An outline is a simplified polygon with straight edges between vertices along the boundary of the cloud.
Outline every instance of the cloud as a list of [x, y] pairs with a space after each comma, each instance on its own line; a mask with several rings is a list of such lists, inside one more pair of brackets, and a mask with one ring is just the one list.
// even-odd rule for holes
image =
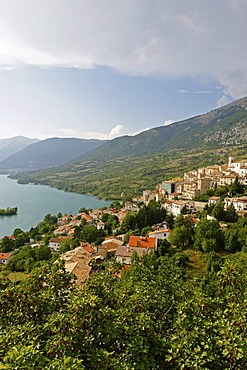
[[225, 87], [225, 92], [235, 98], [239, 98], [247, 95], [247, 69], [242, 69], [240, 70], [238, 69], [234, 71], [225, 71], [221, 74], [219, 79], [221, 82]]
[[128, 132], [124, 126], [123, 126], [119, 124], [117, 125], [110, 131], [109, 136], [110, 139], [114, 139], [113, 138], [125, 135], [129, 134], [128, 133]]
[[169, 119], [171, 120], [167, 120], [164, 122], [164, 126], [167, 126], [175, 122], [176, 121]]
[[231, 101], [229, 97], [230, 96], [228, 96], [225, 94], [223, 94], [221, 98], [217, 101], [216, 106], [218, 108], [223, 106], [227, 104]]
[[179, 89], [178, 92], [184, 94], [210, 94], [213, 92], [210, 90], [193, 90], [183, 89]]
[[[246, 43], [247, 25], [247, 0], [225, 0], [223, 7], [221, 2], [198, 2], [198, 0], [170, 0], [127, 0], [123, 1], [107, 0], [103, 2], [99, 0], [72, 1], [66, 0], [1, 0], [0, 7], [0, 68], [9, 69], [32, 65], [43, 67], [80, 68], [94, 68], [98, 66], [106, 66], [125, 74], [166, 78], [184, 76], [207, 76], [215, 78], [227, 88], [229, 94], [235, 98], [246, 95], [247, 53]], [[210, 93], [205, 90], [189, 93]], [[245, 76], [242, 82], [240, 75]]]
[[118, 124], [114, 127], [113, 127], [109, 133], [104, 133], [93, 131], [78, 131], [67, 129], [63, 129], [59, 131], [64, 135], [67, 136], [71, 136], [72, 132], [74, 136], [83, 138], [88, 139], [92, 139], [107, 140], [111, 140], [117, 137], [123, 136], [126, 135], [131, 135], [129, 132], [123, 125]]

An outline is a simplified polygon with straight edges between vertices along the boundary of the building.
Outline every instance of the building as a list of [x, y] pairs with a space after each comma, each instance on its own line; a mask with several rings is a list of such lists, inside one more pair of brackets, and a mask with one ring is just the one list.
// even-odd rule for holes
[[168, 229], [159, 229], [149, 233], [148, 236], [150, 238], [154, 238], [155, 240], [155, 250], [157, 250], [158, 244], [158, 240], [162, 240], [166, 239], [167, 240], [169, 236], [172, 232], [172, 230]]
[[132, 255], [135, 251], [139, 257], [141, 257], [145, 254], [149, 253], [155, 250], [155, 246], [156, 242], [154, 238], [135, 236], [130, 236], [129, 242], [127, 246], [118, 246], [117, 250], [115, 254], [117, 262], [125, 263], [126, 264], [130, 266], [131, 262]]
[[7, 253], [0, 253], [0, 264], [4, 264], [6, 265], [7, 263], [11, 258], [13, 254], [13, 252], [9, 252]]

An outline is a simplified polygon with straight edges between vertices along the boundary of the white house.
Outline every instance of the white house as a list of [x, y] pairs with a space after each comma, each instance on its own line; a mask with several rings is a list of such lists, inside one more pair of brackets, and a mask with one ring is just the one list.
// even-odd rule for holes
[[247, 196], [241, 196], [243, 197], [235, 198], [225, 198], [225, 206], [226, 208], [230, 205], [232, 204], [234, 207], [236, 211], [246, 211], [247, 213]]
[[168, 229], [158, 229], [158, 230], [151, 232], [148, 235], [149, 238], [155, 238], [155, 249], [157, 249], [158, 244], [158, 240], [162, 240], [166, 239], [167, 240], [169, 236], [172, 232], [172, 230]]

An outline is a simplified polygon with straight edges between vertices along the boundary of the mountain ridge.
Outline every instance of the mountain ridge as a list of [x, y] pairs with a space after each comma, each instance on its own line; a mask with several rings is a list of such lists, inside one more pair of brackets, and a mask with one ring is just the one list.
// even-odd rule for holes
[[74, 158], [102, 144], [102, 141], [94, 139], [89, 140], [76, 138], [61, 138], [55, 137], [53, 138], [49, 138], [32, 144], [17, 152], [0, 162], [0, 171], [10, 172], [29, 171], [39, 170], [47, 168], [61, 165], [68, 162]]
[[[173, 123], [167, 126], [158, 126], [142, 132], [134, 136], [126, 136], [114, 139], [81, 157], [80, 160], [98, 160], [137, 155], [155, 154], [165, 150], [178, 149], [204, 148], [208, 147], [212, 148], [216, 148], [222, 145], [237, 145], [247, 142], [247, 97], [244, 97], [223, 107], [215, 109], [207, 113], [189, 118], [188, 119]], [[153, 145], [151, 140], [155, 141]]]
[[197, 168], [213, 164], [226, 164], [229, 153], [236, 158], [245, 158], [247, 153], [247, 97], [239, 100], [205, 114], [187, 119], [168, 126], [160, 126], [143, 132], [132, 137], [126, 136], [117, 138], [110, 141], [62, 166], [38, 172], [24, 174], [17, 176], [20, 183], [27, 183], [44, 184], [63, 190], [96, 195], [101, 198], [116, 199], [121, 199], [124, 194], [133, 196], [139, 194], [146, 189], [151, 189], [164, 180], [183, 175], [184, 172]]
[[31, 139], [27, 137], [20, 135], [9, 138], [0, 139], [0, 161], [2, 161], [6, 159], [12, 155], [16, 153], [30, 145], [39, 141], [39, 139], [35, 138], [36, 139]]

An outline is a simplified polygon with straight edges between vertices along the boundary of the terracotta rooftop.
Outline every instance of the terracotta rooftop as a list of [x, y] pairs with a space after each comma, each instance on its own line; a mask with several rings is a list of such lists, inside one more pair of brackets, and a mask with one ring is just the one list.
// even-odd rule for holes
[[0, 253], [0, 260], [5, 261], [6, 261], [11, 257], [13, 253], [11, 252], [7, 252], [9, 253]]
[[155, 247], [155, 238], [144, 237], [136, 236], [131, 235], [128, 243], [129, 247], [147, 248], [151, 248], [154, 249]]

